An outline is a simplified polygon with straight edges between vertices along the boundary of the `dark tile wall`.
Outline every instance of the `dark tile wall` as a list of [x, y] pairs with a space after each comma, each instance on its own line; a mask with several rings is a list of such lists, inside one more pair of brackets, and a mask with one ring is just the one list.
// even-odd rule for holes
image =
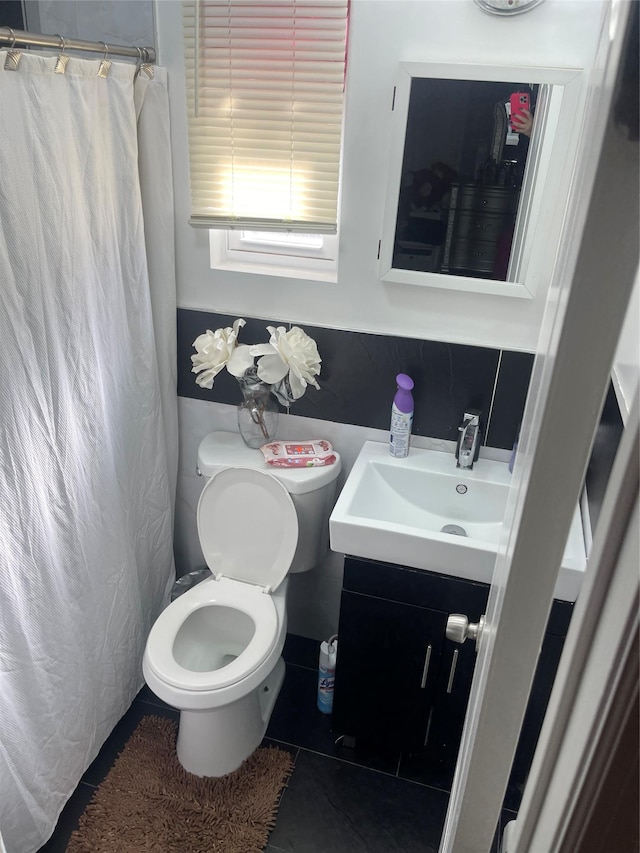
[[[534, 355], [487, 348], [322, 328], [304, 324], [303, 328], [316, 341], [322, 360], [319, 392], [312, 388], [289, 408], [294, 415], [387, 430], [389, 426], [391, 404], [396, 390], [395, 375], [401, 371], [415, 379], [413, 434], [456, 441], [458, 425], [466, 407], [482, 410], [485, 444], [511, 450], [521, 421]], [[178, 395], [235, 405], [241, 400], [236, 380], [224, 370], [216, 377], [212, 390], [200, 389], [191, 370], [194, 339], [205, 331], [232, 325], [235, 316], [183, 309], [178, 309]], [[239, 336], [240, 343], [268, 343], [267, 325], [290, 325], [276, 320], [248, 319]]]
[[514, 425], [516, 425], [516, 433], [523, 414], [533, 362], [533, 355], [528, 353], [502, 351], [498, 372], [494, 402], [491, 419], [490, 446], [508, 448], [512, 447], [515, 439], [514, 432]]
[[586, 474], [586, 487], [592, 531], [594, 531], [599, 517], [607, 485], [624, 426], [613, 386], [610, 384], [604, 403], [599, 424], [594, 439], [591, 455]]

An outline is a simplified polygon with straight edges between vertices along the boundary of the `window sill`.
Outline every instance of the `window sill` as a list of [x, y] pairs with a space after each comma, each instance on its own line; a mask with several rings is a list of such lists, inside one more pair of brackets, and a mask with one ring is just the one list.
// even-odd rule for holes
[[277, 277], [293, 278], [301, 281], [337, 283], [337, 272], [336, 268], [326, 271], [305, 269], [271, 265], [262, 265], [255, 263], [247, 263], [231, 260], [218, 260], [211, 263], [211, 269], [216, 270]]

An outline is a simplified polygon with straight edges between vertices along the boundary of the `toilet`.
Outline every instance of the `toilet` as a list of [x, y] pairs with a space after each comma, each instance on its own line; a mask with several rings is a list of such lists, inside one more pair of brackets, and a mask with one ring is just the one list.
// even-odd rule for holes
[[336, 479], [341, 467], [338, 453], [334, 465], [314, 468], [273, 468], [267, 465], [261, 452], [247, 447], [237, 433], [213, 432], [202, 441], [198, 454], [198, 472], [207, 477], [197, 506], [197, 528], [202, 551], [213, 576], [179, 596], [160, 614], [149, 634], [143, 658], [143, 672], [147, 685], [158, 697], [181, 712], [176, 750], [180, 763], [189, 772], [199, 776], [220, 777], [236, 769], [261, 743], [286, 672], [281, 655], [286, 635], [286, 596], [289, 574], [312, 569], [328, 549], [328, 520], [335, 498]]

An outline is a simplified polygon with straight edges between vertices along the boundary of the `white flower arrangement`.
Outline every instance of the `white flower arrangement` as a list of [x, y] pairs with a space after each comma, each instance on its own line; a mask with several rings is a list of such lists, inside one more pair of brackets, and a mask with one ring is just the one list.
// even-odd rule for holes
[[282, 327], [266, 326], [271, 338], [268, 343], [251, 345], [237, 343], [240, 329], [245, 325], [245, 319], [237, 318], [231, 327], [221, 328], [212, 333], [209, 329], [192, 343], [197, 352], [191, 358], [193, 364], [192, 371], [197, 374], [195, 382], [203, 388], [212, 388], [215, 377], [226, 366], [228, 372], [239, 380], [245, 379], [258, 380], [270, 386], [271, 393], [286, 407], [303, 396], [308, 386], [320, 387], [315, 377], [320, 374], [321, 362], [316, 343], [301, 328], [293, 326], [289, 331]]

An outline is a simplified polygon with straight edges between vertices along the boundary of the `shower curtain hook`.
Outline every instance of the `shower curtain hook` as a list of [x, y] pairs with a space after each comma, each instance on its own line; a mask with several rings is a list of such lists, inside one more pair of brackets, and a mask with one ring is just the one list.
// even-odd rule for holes
[[109, 49], [107, 43], [103, 42], [102, 43], [105, 49], [105, 52], [103, 58], [100, 63], [97, 74], [98, 77], [105, 78], [108, 76], [112, 64], [108, 57]]
[[12, 42], [6, 56], [4, 67], [5, 70], [17, 70], [19, 65], [22, 54], [20, 50], [15, 50], [15, 46], [17, 39], [14, 30], [10, 27], [6, 27], [11, 35], [12, 39]]
[[65, 39], [61, 35], [57, 34], [57, 35], [60, 40], [60, 52], [58, 56], [54, 70], [54, 73], [61, 74], [65, 74], [66, 70], [69, 60], [69, 56], [64, 54], [65, 46]]
[[142, 47], [137, 50], [141, 50], [144, 58], [138, 70], [139, 72], [143, 73], [149, 79], [153, 79], [154, 75], [154, 69], [152, 65], [149, 60], [149, 52], [146, 47]]
[[137, 78], [140, 72], [143, 62], [143, 56], [142, 49], [138, 46], [134, 46], [138, 54], [138, 60], [136, 64], [136, 69], [134, 75], [134, 83]]

